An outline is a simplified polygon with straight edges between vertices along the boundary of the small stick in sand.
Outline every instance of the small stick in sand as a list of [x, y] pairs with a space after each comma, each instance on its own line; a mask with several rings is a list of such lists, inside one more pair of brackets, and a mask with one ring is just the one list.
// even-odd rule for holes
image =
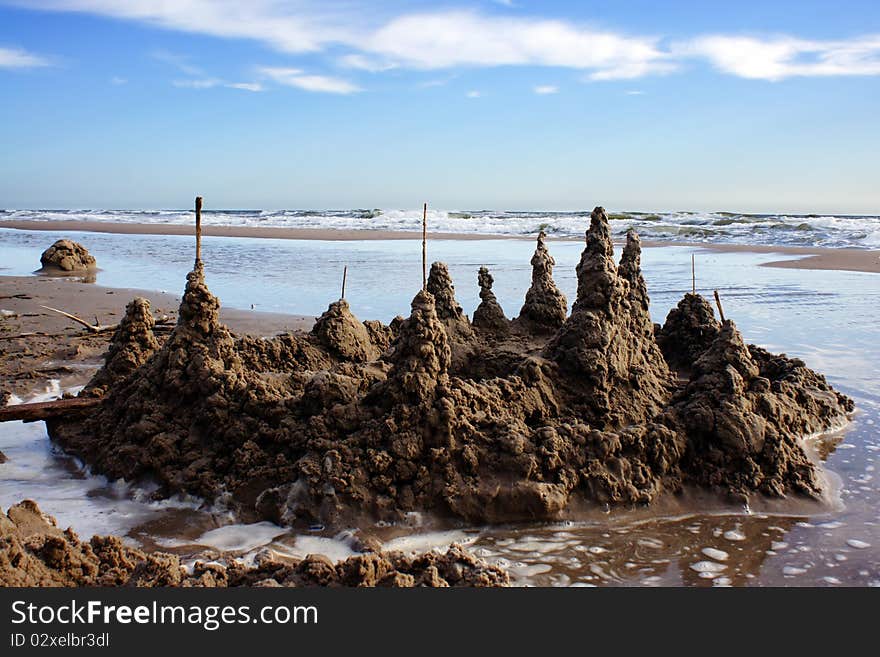
[[718, 291], [714, 289], [714, 296], [719, 312], [720, 318], [722, 322], [726, 321], [725, 318], [723, 309]]
[[422, 262], [423, 284], [423, 289], [426, 289], [427, 274], [426, 273], [426, 237], [427, 215], [427, 203], [424, 203], [423, 210], [422, 240]]
[[202, 198], [200, 195], [195, 198], [195, 211], [196, 233], [196, 262], [200, 261], [201, 249], [201, 220]]
[[696, 294], [695, 279], [695, 257], [693, 253], [692, 254], [692, 294], [694, 295]]
[[39, 307], [57, 313], [72, 320], [73, 321], [82, 325], [92, 332], [96, 333], [108, 330], [114, 326], [101, 326], [100, 324], [92, 325], [86, 321], [76, 316], [61, 310], [51, 307], [42, 305]]
[[342, 282], [341, 299], [345, 299], [345, 291], [347, 276], [347, 266], [345, 266], [344, 269]]

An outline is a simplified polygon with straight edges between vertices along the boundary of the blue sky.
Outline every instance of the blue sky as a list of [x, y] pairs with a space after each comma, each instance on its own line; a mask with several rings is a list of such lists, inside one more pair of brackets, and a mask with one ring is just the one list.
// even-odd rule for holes
[[212, 208], [414, 208], [424, 200], [444, 209], [584, 209], [600, 203], [612, 209], [880, 213], [880, 2], [733, 2], [565, 1], [387, 2], [252, 0], [0, 0], [0, 207], [186, 208], [198, 192]]

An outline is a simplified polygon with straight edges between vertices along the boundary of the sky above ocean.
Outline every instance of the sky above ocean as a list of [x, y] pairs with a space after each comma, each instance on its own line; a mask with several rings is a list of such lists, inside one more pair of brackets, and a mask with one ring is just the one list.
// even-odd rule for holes
[[861, 214], [880, 213], [876, 155], [880, 148], [880, 4], [873, 2], [766, 1], [733, 3], [622, 1], [347, 2], [190, 0], [0, 0], [0, 208], [182, 208], [200, 193], [213, 208], [417, 208], [424, 200], [441, 209], [576, 210], [601, 204], [617, 210]]

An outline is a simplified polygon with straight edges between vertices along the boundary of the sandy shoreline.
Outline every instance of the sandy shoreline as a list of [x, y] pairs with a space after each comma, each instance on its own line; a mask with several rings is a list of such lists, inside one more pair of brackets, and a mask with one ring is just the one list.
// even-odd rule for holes
[[[880, 274], [880, 251], [850, 248], [834, 249], [830, 248], [769, 245], [714, 244], [688, 241], [678, 242], [643, 240], [644, 247], [665, 247], [669, 246], [694, 247], [722, 253], [743, 252], [802, 256], [799, 260], [770, 261], [761, 266], [800, 269], [854, 271]], [[329, 241], [421, 240], [421, 233], [414, 231], [327, 229], [310, 229], [275, 227], [234, 226], [203, 226], [204, 236]], [[73, 231], [139, 235], [192, 235], [193, 227], [181, 224], [112, 223], [108, 222], [68, 220], [64, 221], [16, 221], [0, 222], [0, 228], [23, 230], [60, 232]], [[438, 232], [431, 232], [427, 235], [433, 240], [534, 240], [534, 235], [471, 234]], [[580, 237], [549, 238], [564, 241], [581, 241]]]

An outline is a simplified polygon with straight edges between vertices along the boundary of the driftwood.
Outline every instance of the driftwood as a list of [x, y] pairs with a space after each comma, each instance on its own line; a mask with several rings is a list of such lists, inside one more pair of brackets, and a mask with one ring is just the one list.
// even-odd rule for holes
[[101, 403], [101, 399], [96, 397], [76, 397], [45, 402], [29, 403], [0, 407], [0, 422], [14, 421], [35, 422], [61, 416], [91, 408]]
[[116, 325], [103, 325], [97, 324], [93, 325], [89, 323], [81, 318], [61, 310], [52, 307], [41, 305], [40, 307], [59, 314], [83, 326], [93, 333], [97, 333], [117, 328]]

